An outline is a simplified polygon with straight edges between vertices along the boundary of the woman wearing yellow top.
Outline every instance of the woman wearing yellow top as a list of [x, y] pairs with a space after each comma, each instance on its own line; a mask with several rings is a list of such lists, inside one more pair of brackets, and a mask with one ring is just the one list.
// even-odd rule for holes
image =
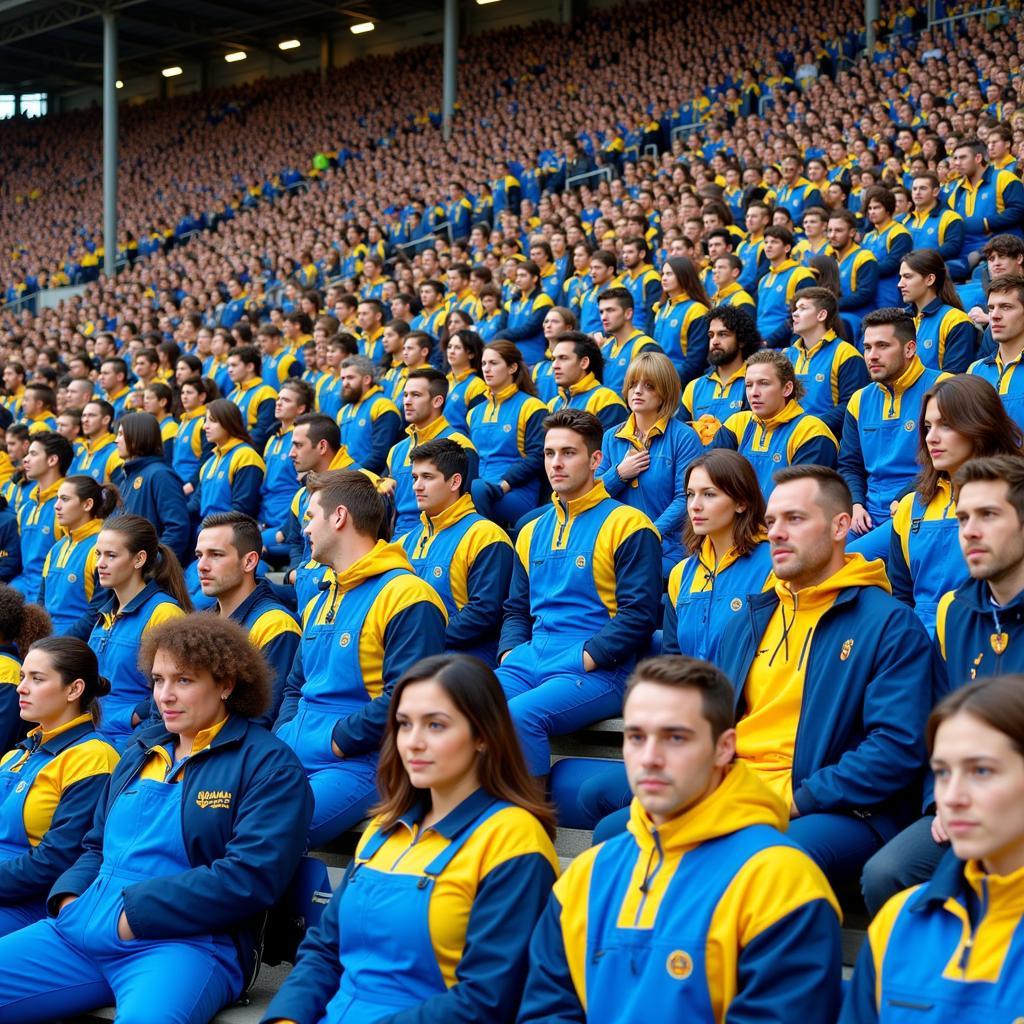
[[96, 806], [104, 793], [118, 754], [97, 733], [98, 699], [108, 691], [108, 682], [99, 676], [96, 656], [81, 639], [66, 637], [48, 637], [34, 643], [26, 654], [17, 690], [21, 718], [38, 726], [0, 761], [0, 935], [5, 935], [46, 917], [45, 901], [53, 883], [80, 855], [85, 834], [91, 827]]

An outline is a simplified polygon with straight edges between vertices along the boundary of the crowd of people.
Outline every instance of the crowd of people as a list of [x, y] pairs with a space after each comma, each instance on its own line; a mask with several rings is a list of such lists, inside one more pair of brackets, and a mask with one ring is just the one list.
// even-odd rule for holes
[[[49, 1021], [116, 1001], [119, 1021], [146, 1022], [159, 984], [162, 1021], [205, 1022], [247, 990], [281, 905], [299, 902], [311, 925], [265, 1021], [634, 1021], [653, 999], [695, 1019], [865, 1023], [1014, 1009], [1024, 824], [1024, 546], [1024, 154], [1024, 28], [1014, 12], [982, 12], [940, 33], [911, 6], [884, 7], [875, 50], [858, 57], [858, 5], [848, 3], [819, 34], [814, 12], [734, 3], [706, 21], [646, 3], [590, 16], [572, 28], [510, 29], [466, 42], [455, 140], [445, 149], [430, 100], [436, 48], [370, 62], [372, 77], [297, 78], [155, 106], [156, 117], [128, 117], [125, 270], [110, 280], [98, 274], [95, 183], [69, 155], [89, 119], [14, 125], [1, 223], [12, 301], [58, 278], [87, 280], [83, 293], [53, 309], [0, 309], [0, 740], [0, 1022]], [[350, 868], [317, 924], [306, 856], [367, 821]], [[623, 715], [624, 760], [552, 756], [552, 739]], [[873, 922], [845, 998], [841, 992], [840, 901], [863, 900]], [[596, 845], [562, 872], [552, 842], [556, 826], [593, 830]], [[41, 161], [56, 161], [81, 203], [33, 189]], [[318, 154], [311, 167], [289, 164], [304, 145]]]

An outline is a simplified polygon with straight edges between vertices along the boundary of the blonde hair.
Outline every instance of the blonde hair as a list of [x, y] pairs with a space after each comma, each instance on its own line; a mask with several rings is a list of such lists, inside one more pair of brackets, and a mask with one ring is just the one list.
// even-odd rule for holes
[[679, 376], [671, 360], [661, 352], [643, 351], [633, 359], [627, 370], [624, 384], [623, 395], [628, 401], [628, 394], [638, 381], [645, 381], [653, 385], [661, 400], [658, 410], [658, 418], [674, 416], [679, 409], [681, 396], [681, 385]]

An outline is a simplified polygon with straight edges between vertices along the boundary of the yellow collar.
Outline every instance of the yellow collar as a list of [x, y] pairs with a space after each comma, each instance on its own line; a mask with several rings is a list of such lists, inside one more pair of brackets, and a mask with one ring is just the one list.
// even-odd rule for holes
[[636, 420], [636, 414], [631, 412], [624, 423], [617, 431], [615, 436], [627, 440], [639, 450], [650, 447], [651, 441], [654, 437], [665, 434], [667, 427], [668, 417], [664, 416], [658, 419], [645, 436], [643, 442], [640, 441]]
[[182, 424], [205, 415], [206, 409], [205, 403], [190, 412], [183, 412], [180, 421]]
[[421, 429], [412, 424], [406, 428], [406, 432], [413, 441], [413, 447], [433, 439], [445, 429], [449, 427], [448, 422], [444, 416], [441, 416]]
[[74, 530], [68, 535], [74, 544], [85, 538], [97, 535], [103, 529], [103, 520], [98, 518], [93, 518], [78, 528]]
[[28, 737], [40, 736], [40, 744], [46, 743], [58, 736], [78, 726], [87, 722], [91, 722], [91, 714], [85, 713], [50, 731], [44, 731], [42, 726], [37, 726], [28, 732]]
[[240, 438], [229, 438], [227, 442], [225, 442], [223, 446], [214, 446], [214, 452], [218, 458], [223, 456], [231, 451], [238, 446], [244, 443]]
[[508, 399], [518, 392], [518, 387], [513, 381], [496, 393], [488, 391], [488, 401], [496, 404], [504, 401]]
[[436, 516], [430, 517], [425, 512], [421, 514], [420, 518], [428, 532], [436, 533], [452, 525], [468, 515], [477, 512], [470, 493], [462, 494], [451, 506], [445, 509]]
[[597, 505], [609, 496], [603, 481], [597, 481], [594, 486], [585, 494], [568, 502], [564, 502], [557, 494], [552, 494], [552, 500], [557, 518], [562, 522], [573, 519]]
[[112, 433], [108, 432], [101, 435], [92, 441], [85, 440], [85, 446], [88, 453], [94, 453], [109, 444], [116, 443], [116, 438]]

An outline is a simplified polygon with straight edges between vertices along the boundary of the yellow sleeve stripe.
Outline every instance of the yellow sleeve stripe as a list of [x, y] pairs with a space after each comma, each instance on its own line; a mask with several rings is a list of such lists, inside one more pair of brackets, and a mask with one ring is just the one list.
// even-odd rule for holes
[[676, 564], [670, 572], [667, 586], [668, 598], [674, 607], [677, 603], [681, 589], [683, 570], [688, 558]]
[[184, 611], [176, 604], [169, 601], [159, 604], [153, 611], [149, 621], [143, 631], [145, 633], [154, 628], [164, 623], [185, 615]]
[[626, 537], [645, 529], [651, 531], [660, 541], [660, 536], [653, 524], [643, 513], [629, 506], [621, 505], [613, 509], [599, 529], [594, 545], [592, 571], [595, 584], [599, 597], [612, 617], [617, 614], [617, 577], [615, 569], [615, 557], [619, 547]]
[[797, 424], [789, 438], [787, 446], [788, 458], [792, 461], [802, 445], [817, 437], [824, 437], [830, 440], [838, 450], [838, 445], [834, 436], [825, 424], [816, 417], [807, 414]]
[[553, 893], [561, 908], [560, 921], [567, 964], [575, 991], [585, 1013], [587, 1008], [586, 976], [589, 893], [595, 860], [601, 847], [597, 846], [589, 849], [577, 857], [554, 886]]
[[260, 615], [250, 628], [249, 633], [250, 641], [260, 650], [279, 635], [286, 633], [301, 635], [300, 629], [292, 616], [284, 610], [275, 608], [267, 611]]
[[525, 525], [521, 530], [515, 542], [515, 548], [516, 554], [523, 568], [529, 575], [530, 555], [530, 549], [533, 535], [540, 517], [537, 517]]
[[947, 657], [946, 644], [946, 626], [949, 609], [955, 599], [955, 591], [950, 591], [945, 594], [941, 598], [937, 608], [936, 621], [936, 637], [938, 641], [942, 658], [945, 661]]
[[901, 892], [889, 899], [868, 926], [868, 940], [875, 971], [875, 998], [877, 1010], [881, 1008], [881, 993], [883, 977], [882, 966], [889, 939], [895, 922], [907, 901], [921, 886], [915, 886]]
[[230, 481], [233, 481], [234, 477], [238, 470], [244, 467], [255, 466], [264, 474], [266, 467], [263, 460], [255, 450], [246, 446], [238, 449], [234, 453], [230, 461], [228, 473]]
[[912, 508], [915, 494], [911, 493], [900, 499], [892, 520], [893, 530], [900, 539], [900, 548], [905, 562], [908, 568], [910, 564], [909, 547], [909, 536], [912, 517]]
[[469, 575], [477, 558], [484, 549], [494, 544], [503, 544], [511, 547], [511, 540], [497, 525], [489, 521], [484, 521], [474, 525], [462, 538], [453, 554], [450, 569], [451, 594], [459, 611], [469, 603], [468, 581]]

